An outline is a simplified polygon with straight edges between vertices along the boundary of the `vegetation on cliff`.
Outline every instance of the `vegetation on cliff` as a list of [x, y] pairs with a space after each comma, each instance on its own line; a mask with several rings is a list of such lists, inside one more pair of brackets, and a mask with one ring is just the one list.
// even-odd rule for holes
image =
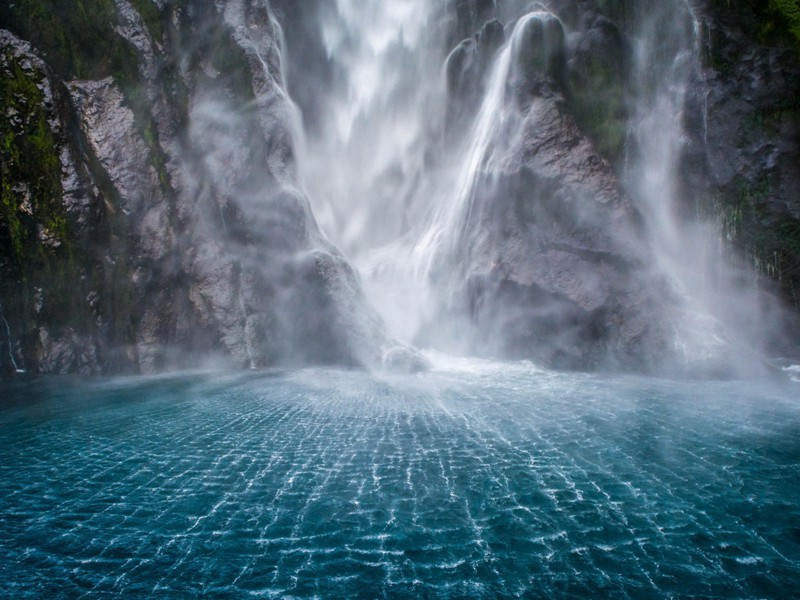
[[712, 7], [723, 14], [727, 14], [739, 18], [742, 26], [754, 34], [760, 43], [772, 45], [781, 44], [794, 45], [800, 53], [800, 0], [773, 0], [754, 2], [747, 0], [711, 0]]

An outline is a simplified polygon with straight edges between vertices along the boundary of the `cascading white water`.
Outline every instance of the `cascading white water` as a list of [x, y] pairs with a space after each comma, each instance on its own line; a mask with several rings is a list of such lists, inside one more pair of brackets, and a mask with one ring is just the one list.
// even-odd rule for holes
[[[361, 272], [368, 297], [397, 338], [411, 343], [446, 302], [450, 281], [461, 274], [448, 272], [456, 253], [469, 249], [470, 241], [462, 238], [478, 193], [502, 169], [508, 148], [514, 148], [524, 115], [513, 96], [517, 46], [529, 21], [556, 18], [538, 2], [506, 25], [506, 41], [493, 56], [473, 119], [460, 123], [461, 131], [451, 136], [446, 131], [448, 93], [444, 73], [445, 29], [441, 24], [443, 6], [424, 0], [394, 0], [382, 2], [336, 0], [334, 6], [320, 12], [322, 39], [334, 73], [334, 84], [320, 101], [319, 127], [298, 145], [300, 171], [322, 229]], [[732, 345], [757, 347], [756, 323], [760, 323], [759, 297], [754, 285], [742, 290], [742, 281], [723, 264], [719, 232], [711, 224], [691, 222], [680, 215], [680, 158], [685, 144], [684, 115], [688, 91], [700, 67], [699, 23], [686, 0], [641, 5], [635, 30], [630, 132], [635, 148], [622, 179], [643, 214], [656, 263], [653, 268], [682, 301], [673, 341], [687, 363], [714, 361]], [[517, 2], [498, 3], [499, 15], [519, 15]], [[738, 326], [749, 319], [752, 332]]]
[[337, 85], [324, 98], [320, 131], [302, 147], [300, 165], [321, 227], [334, 242], [356, 261], [367, 251], [401, 235], [408, 228], [414, 198], [425, 168], [424, 146], [440, 119], [437, 113], [443, 105], [436, 75], [438, 67], [429, 61], [429, 55], [437, 53], [431, 46], [434, 41], [428, 30], [433, 4], [424, 0], [411, 0], [388, 2], [366, 2], [354, 0], [336, 0], [335, 9], [322, 14], [321, 32], [325, 50], [336, 66]]
[[695, 322], [678, 324], [676, 340], [689, 360], [697, 360], [706, 350], [711, 354], [719, 350], [713, 317], [702, 306], [703, 281], [707, 278], [697, 267], [703, 263], [701, 256], [705, 249], [698, 235], [687, 236], [686, 223], [680, 222], [677, 212], [678, 193], [677, 186], [678, 160], [686, 140], [683, 128], [684, 108], [691, 76], [698, 67], [694, 44], [697, 22], [688, 4], [679, 1], [653, 7], [639, 17], [639, 36], [635, 41], [635, 89], [633, 102], [635, 111], [631, 126], [631, 137], [635, 141], [638, 154], [627, 173], [628, 187], [635, 193], [644, 214], [660, 271], [669, 279], [672, 289], [687, 302], [686, 317]]
[[323, 12], [321, 27], [325, 50], [335, 66], [338, 83], [324, 98], [320, 130], [300, 144], [299, 163], [320, 226], [361, 272], [368, 295], [396, 337], [409, 342], [418, 328], [421, 303], [427, 294], [423, 280], [409, 263], [409, 245], [399, 240], [412, 237], [431, 210], [431, 201], [440, 195], [431, 148], [442, 133], [445, 102], [440, 63], [430, 58], [445, 51], [435, 28], [438, 9], [428, 0], [400, 0], [392, 2], [360, 2], [356, 0], [336, 0], [335, 10]]
[[518, 130], [519, 111], [509, 97], [508, 87], [520, 33], [528, 21], [552, 16], [538, 9], [518, 19], [508, 42], [502, 47], [489, 70], [484, 96], [468, 131], [444, 142], [447, 94], [442, 62], [431, 57], [444, 57], [444, 28], [436, 26], [440, 13], [429, 1], [413, 0], [364, 4], [350, 0], [337, 0], [337, 10], [327, 15], [322, 27], [326, 50], [338, 63], [343, 81], [326, 100], [327, 113], [320, 133], [301, 144], [300, 166], [322, 228], [348, 255], [363, 275], [366, 292], [396, 337], [411, 343], [431, 314], [439, 296], [447, 293], [446, 277], [432, 277], [436, 265], [458, 249], [479, 176], [491, 173], [500, 154], [495, 148], [511, 146], [508, 135]]
[[[367, 277], [367, 286], [373, 297], [384, 309], [384, 317], [394, 326], [393, 333], [407, 341], [412, 341], [425, 324], [436, 318], [435, 312], [441, 308], [441, 299], [450, 295], [450, 286], [462, 276], [454, 267], [460, 256], [469, 251], [469, 242], [465, 235], [480, 183], [493, 177], [502, 167], [506, 149], [515, 147], [522, 130], [522, 115], [514, 100], [512, 83], [517, 79], [515, 71], [522, 35], [530, 21], [553, 19], [550, 13], [536, 10], [518, 19], [508, 40], [499, 51], [488, 74], [483, 97], [474, 118], [462, 135], [452, 137], [450, 147], [436, 149], [448, 155], [435, 167], [426, 171], [427, 185], [419, 189], [427, 194], [428, 209], [420, 214], [421, 218], [406, 235], [373, 252], [363, 262], [363, 270]], [[452, 352], [455, 346], [451, 343], [448, 349]]]
[[[722, 237], [717, 224], [699, 219], [688, 219], [680, 213], [702, 196], [703, 190], [686, 192], [679, 187], [682, 154], [688, 142], [686, 127], [687, 96], [691, 85], [700, 81], [702, 26], [689, 1], [678, 1], [652, 4], [640, 14], [635, 48], [634, 115], [629, 128], [638, 153], [625, 175], [627, 188], [634, 194], [645, 218], [659, 273], [667, 278], [671, 288], [684, 302], [682, 317], [675, 325], [675, 342], [688, 363], [697, 364], [718, 358], [735, 346], [736, 354], [757, 350], [764, 337], [762, 328], [772, 320], [764, 314], [763, 296], [752, 278], [743, 277], [726, 259]], [[707, 120], [704, 114], [701, 122], [704, 128]], [[695, 193], [697, 198], [681, 197]]]

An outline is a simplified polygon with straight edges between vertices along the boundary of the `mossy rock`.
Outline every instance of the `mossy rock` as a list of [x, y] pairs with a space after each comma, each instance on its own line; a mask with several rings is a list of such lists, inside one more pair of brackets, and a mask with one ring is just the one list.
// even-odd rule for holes
[[719, 16], [733, 18], [761, 44], [794, 46], [800, 55], [800, 0], [771, 0], [755, 2], [747, 0], [708, 0], [711, 7]]
[[727, 188], [717, 195], [715, 210], [719, 216], [723, 234], [732, 245], [742, 251], [757, 273], [776, 280], [784, 294], [796, 308], [800, 308], [800, 221], [785, 212], [776, 212], [776, 206], [773, 201], [773, 189], [768, 177], [753, 182], [738, 178]]
[[0, 89], [0, 105], [5, 114], [0, 123], [2, 186], [0, 193], [0, 253], [7, 259], [9, 272], [19, 274], [25, 263], [35, 258], [43, 261], [57, 254], [68, 252], [69, 244], [65, 210], [62, 204], [61, 167], [58, 145], [50, 125], [45, 105], [43, 75], [17, 58], [8, 50], [4, 50], [0, 70], [3, 85]]
[[4, 46], [0, 51], [0, 102], [4, 115], [0, 122], [0, 173], [2, 177], [0, 188], [0, 295], [6, 320], [15, 324], [15, 336], [23, 355], [30, 356], [35, 352], [38, 337], [35, 323], [52, 323], [54, 334], [79, 323], [82, 327], [92, 319], [83, 302], [85, 290], [81, 280], [86, 270], [81, 262], [76, 224], [63, 203], [61, 149], [65, 147], [64, 126], [60, 113], [60, 95], [42, 64], [23, 52], [18, 54], [12, 46]]
[[608, 65], [603, 57], [589, 60], [571, 73], [569, 99], [573, 114], [579, 126], [592, 140], [598, 152], [612, 162], [617, 161], [623, 154], [627, 133], [628, 110], [625, 101], [625, 87], [618, 68]]
[[133, 49], [112, 30], [118, 18], [113, 0], [17, 0], [13, 4], [7, 3], [0, 11], [0, 17], [9, 24], [8, 28], [22, 38], [30, 41], [59, 76], [64, 79], [99, 79], [112, 75], [117, 77], [134, 74], [137, 61]]

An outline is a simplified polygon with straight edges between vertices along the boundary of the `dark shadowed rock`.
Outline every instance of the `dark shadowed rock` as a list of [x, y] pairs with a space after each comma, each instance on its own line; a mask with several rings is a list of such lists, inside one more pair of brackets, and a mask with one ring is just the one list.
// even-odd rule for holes
[[796, 48], [757, 43], [755, 29], [758, 23], [745, 2], [734, 10], [726, 10], [712, 2], [703, 3], [708, 43], [705, 56], [705, 66], [694, 88], [688, 113], [690, 125], [687, 129], [694, 134], [684, 157], [686, 198], [698, 197], [697, 189], [711, 201], [700, 207], [703, 212], [719, 215], [726, 236], [768, 287], [774, 279], [784, 296], [796, 310], [800, 307], [800, 114], [800, 59]]

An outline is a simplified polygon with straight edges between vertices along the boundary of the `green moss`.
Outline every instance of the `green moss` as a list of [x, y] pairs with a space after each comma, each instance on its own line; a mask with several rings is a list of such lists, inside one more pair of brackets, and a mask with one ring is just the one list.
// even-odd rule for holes
[[10, 259], [12, 269], [21, 269], [24, 263], [34, 256], [42, 259], [46, 255], [51, 255], [56, 251], [39, 242], [39, 226], [44, 227], [56, 246], [67, 247], [69, 240], [65, 214], [61, 200], [61, 166], [56, 141], [48, 123], [43, 94], [37, 84], [41, 84], [41, 75], [25, 71], [19, 62], [8, 52], [3, 57], [4, 68], [2, 73], [3, 85], [0, 91], [0, 105], [6, 116], [0, 123], [2, 185], [0, 189], [0, 247]]
[[[35, 351], [38, 335], [33, 323], [50, 323], [52, 332], [92, 319], [82, 301], [86, 293], [81, 281], [83, 269], [78, 259], [76, 230], [63, 203], [59, 149], [61, 143], [48, 121], [55, 116], [46, 105], [43, 91], [44, 75], [25, 61], [18, 60], [9, 50], [2, 50], [0, 57], [0, 106], [4, 116], [0, 121], [0, 255], [0, 294], [7, 317], [17, 328], [15, 333], [27, 356]], [[46, 300], [40, 308], [33, 307], [38, 288], [46, 292]]]
[[[53, 336], [68, 327], [89, 335], [98, 331], [98, 315], [102, 315], [103, 337], [112, 348], [127, 348], [132, 342], [134, 302], [129, 247], [129, 224], [121, 211], [113, 209], [121, 202], [113, 184], [95, 156], [87, 151], [85, 176], [100, 190], [97, 205], [91, 208], [90, 225], [77, 227], [64, 208], [59, 147], [68, 140], [57, 140], [47, 118], [59, 117], [47, 112], [39, 85], [45, 74], [22, 70], [9, 51], [1, 57], [8, 66], [0, 75], [0, 149], [2, 153], [2, 178], [0, 182], [0, 298], [26, 355], [35, 355], [38, 342], [37, 326], [44, 323]], [[0, 3], [0, 21], [16, 35], [30, 41], [59, 79], [99, 79], [111, 76], [125, 96], [125, 103], [134, 113], [136, 126], [149, 151], [149, 160], [167, 194], [172, 193], [165, 161], [140, 68], [140, 58], [136, 49], [114, 31], [118, 17], [113, 0], [19, 0], [14, 3]], [[151, 0], [131, 0], [153, 36], [164, 44], [165, 29], [171, 26]], [[175, 93], [185, 93], [179, 78], [167, 67], [161, 73], [170, 80], [154, 84]], [[99, 304], [89, 307], [86, 296], [93, 291], [99, 292]], [[40, 288], [45, 300], [40, 308], [35, 307]], [[63, 132], [67, 136], [79, 136], [77, 129]], [[125, 362], [124, 352], [111, 360]]]
[[151, 36], [157, 41], [162, 42], [165, 38], [164, 18], [158, 7], [153, 0], [129, 0], [140, 15]]
[[[9, 22], [12, 30], [23, 38], [29, 40], [62, 79], [101, 79], [112, 75], [126, 98], [128, 104], [135, 114], [137, 126], [151, 151], [151, 160], [165, 186], [167, 181], [164, 157], [157, 142], [148, 100], [143, 91], [144, 84], [139, 74], [139, 58], [135, 49], [113, 30], [119, 18], [113, 0], [20, 0], [16, 3], [0, 8], [0, 15]], [[151, 0], [134, 0], [133, 4], [155, 37], [163, 40], [164, 32], [161, 12]]]
[[569, 97], [572, 112], [579, 126], [593, 141], [598, 152], [613, 162], [621, 158], [626, 137], [627, 113], [624, 98], [624, 88], [618, 65], [614, 68], [606, 63], [602, 56], [590, 61], [572, 78]]
[[164, 192], [169, 194], [171, 190], [166, 165], [166, 158], [161, 148], [155, 123], [150, 110], [150, 102], [143, 89], [144, 85], [137, 82], [130, 82], [121, 87], [127, 104], [134, 114], [135, 125], [141, 137], [148, 149], [148, 161], [158, 174], [160, 183]]
[[[45, 324], [53, 336], [70, 327], [87, 335], [97, 329], [97, 309], [102, 313], [110, 344], [124, 346], [131, 341], [131, 312], [134, 305], [127, 254], [127, 225], [121, 212], [105, 211], [101, 203], [92, 209], [90, 228], [76, 226], [64, 206], [59, 149], [67, 140], [58, 140], [48, 119], [58, 118], [58, 106], [52, 107], [53, 113], [48, 112], [40, 86], [44, 81], [44, 73], [24, 68], [8, 49], [1, 54], [0, 83], [0, 149], [2, 153], [0, 188], [0, 294], [8, 319], [15, 324], [15, 335], [22, 345], [24, 355], [34, 355], [38, 346], [38, 325]], [[124, 50], [125, 61], [109, 61], [97, 70], [98, 75], [114, 75], [136, 116], [136, 123], [151, 150], [150, 157], [157, 169], [163, 186], [168, 187], [165, 164], [142, 83], [139, 78], [135, 53]], [[89, 152], [86, 156], [93, 183], [99, 187], [108, 207], [119, 203], [115, 190], [96, 158]], [[101, 292], [102, 307], [92, 309], [85, 299], [92, 290]], [[44, 302], [40, 307], [35, 307], [38, 288], [42, 290]], [[69, 64], [78, 71], [86, 68], [73, 61]], [[77, 131], [65, 131], [64, 136], [77, 135]], [[120, 39], [120, 49], [127, 44]], [[108, 74], [108, 67], [117, 70]], [[62, 59], [73, 60], [67, 54]]]
[[243, 49], [234, 41], [228, 28], [221, 26], [215, 31], [209, 47], [205, 51], [206, 55], [212, 57], [213, 65], [238, 98], [247, 103], [255, 100], [252, 84], [252, 77], [247, 57]]
[[723, 233], [732, 246], [739, 249], [752, 264], [756, 272], [777, 281], [786, 296], [796, 307], [800, 308], [800, 221], [784, 215], [775, 215], [770, 212], [770, 202], [773, 191], [769, 180], [765, 178], [755, 182], [749, 182], [740, 178], [728, 189], [715, 198], [716, 210], [719, 215]]
[[135, 52], [127, 43], [114, 33], [113, 28], [118, 18], [113, 0], [17, 0], [12, 4], [7, 2], [0, 10], [0, 15], [11, 30], [24, 39], [29, 40], [44, 56], [50, 66], [63, 78], [99, 79], [121, 71], [130, 72], [136, 64]]
[[793, 37], [796, 45], [800, 48], [800, 0], [769, 0], [768, 7], [771, 18], [761, 27], [768, 28], [777, 29], [779, 33], [784, 32]]

